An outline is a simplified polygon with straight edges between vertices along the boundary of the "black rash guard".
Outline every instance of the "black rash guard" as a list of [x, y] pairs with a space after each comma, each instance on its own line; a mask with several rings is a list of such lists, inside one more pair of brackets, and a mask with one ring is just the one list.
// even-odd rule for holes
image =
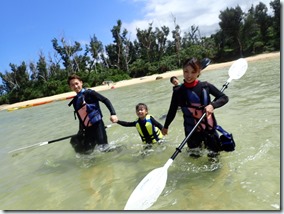
[[[146, 138], [147, 143], [152, 141], [150, 136], [145, 126], [146, 120], [141, 120], [139, 117], [138, 120], [131, 122], [129, 122], [118, 120], [117, 124], [118, 123], [120, 125], [127, 127], [136, 127], [137, 122], [138, 122], [140, 126], [145, 138]], [[154, 126], [158, 127], [161, 131], [163, 127], [163, 126], [150, 115], [150, 119], [153, 125]]]
[[[138, 121], [129, 122], [118, 120], [117, 124], [118, 123], [120, 125], [127, 127], [135, 127], [137, 122], [139, 123], [141, 127], [144, 126], [146, 121], [145, 120], [141, 121], [139, 117]], [[151, 116], [150, 115], [150, 120], [151, 120], [153, 125], [157, 127], [161, 130], [162, 130], [163, 126]]]
[[104, 103], [110, 112], [111, 115], [116, 115], [115, 109], [114, 108], [109, 99], [105, 97], [99, 93], [93, 90], [86, 90], [87, 94], [85, 96], [85, 101], [88, 103], [92, 103], [92, 99], [93, 100], [95, 99]]
[[[104, 123], [102, 119], [91, 126], [87, 127], [86, 128], [80, 119], [79, 125], [79, 129], [78, 134], [76, 137], [72, 138], [70, 142], [73, 147], [77, 153], [84, 153], [93, 150], [96, 144], [108, 144], [107, 136]], [[84, 93], [84, 99], [86, 103], [95, 103], [99, 106], [98, 107], [102, 118], [103, 116], [99, 105], [99, 101], [105, 104], [109, 111], [111, 115], [116, 115], [115, 109], [114, 108], [109, 99], [105, 97], [97, 92], [89, 89], [79, 93]], [[81, 99], [79, 94], [69, 103], [69, 107], [73, 102], [73, 106], [75, 110], [78, 110], [82, 104], [83, 100]]]

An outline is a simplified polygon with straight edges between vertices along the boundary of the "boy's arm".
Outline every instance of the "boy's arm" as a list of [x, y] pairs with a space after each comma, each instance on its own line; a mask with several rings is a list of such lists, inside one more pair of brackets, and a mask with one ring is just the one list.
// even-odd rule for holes
[[136, 126], [136, 122], [135, 121], [133, 122], [129, 122], [118, 120], [117, 123], [118, 124], [122, 126], [129, 127], [135, 127]]
[[114, 108], [112, 104], [109, 99], [97, 92], [93, 90], [91, 90], [91, 95], [95, 97], [96, 97], [96, 99], [104, 103], [110, 112], [111, 115], [116, 115], [115, 109]]
[[163, 125], [161, 124], [157, 121], [151, 116], [150, 117], [150, 118], [153, 124], [161, 130], [163, 129]]

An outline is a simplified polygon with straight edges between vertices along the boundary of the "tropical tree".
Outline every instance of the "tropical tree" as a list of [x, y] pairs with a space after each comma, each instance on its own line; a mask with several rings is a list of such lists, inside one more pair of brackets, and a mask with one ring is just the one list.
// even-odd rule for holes
[[89, 71], [91, 71], [94, 69], [97, 73], [97, 69], [96, 64], [100, 59], [100, 55], [103, 55], [104, 48], [102, 42], [98, 40], [96, 36], [94, 34], [90, 39], [89, 47], [88, 45], [86, 48], [90, 53], [92, 57], [89, 62]]
[[[269, 51], [280, 50], [280, 15], [281, 5], [279, 0], [274, 0], [269, 4], [274, 13], [270, 16], [266, 5], [261, 2], [255, 6], [252, 5], [248, 12], [243, 12], [239, 6], [232, 8], [227, 8], [223, 11], [220, 11], [219, 20], [220, 30], [208, 37], [202, 37], [198, 26], [194, 25], [190, 26], [189, 30], [182, 35], [180, 28], [173, 16], [174, 28], [171, 32], [169, 27], [165, 26], [153, 28], [153, 23], [149, 23], [148, 28], [144, 29], [136, 28], [136, 38], [133, 42], [129, 38], [127, 29], [123, 29], [121, 20], [118, 20], [111, 30], [113, 38], [113, 42], [105, 46], [98, 40], [95, 34], [90, 38], [90, 42], [86, 44], [84, 50], [79, 42], [67, 42], [65, 38], [51, 40], [54, 51], [53, 55], [49, 54], [47, 58], [40, 51], [38, 61], [27, 64], [24, 61], [20, 66], [10, 63], [11, 70], [0, 73], [1, 82], [0, 87], [0, 104], [5, 103], [11, 103], [34, 98], [65, 92], [70, 90], [66, 83], [67, 76], [72, 73], [76, 73], [80, 75], [84, 81], [87, 87], [92, 86], [96, 86], [106, 80], [118, 81], [132, 77], [140, 77], [156, 73], [161, 73], [179, 68], [183, 60], [191, 56], [195, 56], [198, 58], [208, 57], [217, 62], [232, 60], [244, 55], [248, 56], [265, 51]], [[172, 33], [172, 39], [167, 39], [170, 32]]]
[[223, 44], [223, 51], [228, 54], [231, 53], [231, 55], [236, 55], [243, 56], [243, 47], [241, 39], [241, 34], [243, 23], [243, 16], [244, 14], [242, 10], [239, 5], [237, 7], [233, 8], [227, 8], [223, 11], [220, 12], [219, 19], [221, 20], [219, 23], [220, 29], [221, 27], [221, 32]]
[[49, 71], [48, 73], [47, 63], [45, 59], [45, 56], [41, 53], [39, 57], [39, 60], [38, 60], [36, 68], [38, 72], [36, 78], [39, 82], [44, 82], [48, 81], [49, 77]]
[[280, 31], [281, 21], [280, 23], [281, 17], [281, 7], [280, 0], [275, 0], [271, 2], [270, 1], [270, 6], [273, 10], [274, 14], [274, 17], [272, 17], [272, 26], [274, 30], [273, 42], [274, 44], [275, 49], [278, 50], [280, 49], [280, 38], [281, 34]]
[[60, 41], [62, 43], [61, 47], [58, 43], [58, 41], [55, 37], [52, 41], [53, 48], [54, 48], [61, 57], [63, 61], [63, 64], [68, 74], [75, 73], [79, 71], [80, 71], [79, 62], [79, 58], [75, 56], [80, 53], [78, 52], [82, 51], [81, 45], [80, 43], [75, 41], [75, 45], [67, 44], [66, 39], [62, 37]]
[[166, 51], [166, 46], [167, 38], [170, 32], [169, 27], [163, 26], [162, 25], [161, 29], [160, 29], [156, 27], [155, 31], [156, 43], [156, 50], [154, 50], [156, 53], [155, 61], [157, 61], [159, 62], [165, 53]]
[[171, 46], [171, 43], [174, 48], [174, 49], [175, 50], [171, 51], [175, 53], [177, 64], [176, 62], [177, 66], [181, 66], [181, 61], [180, 57], [181, 45], [182, 45], [181, 42], [182, 38], [181, 35], [181, 31], [180, 26], [176, 23], [176, 19], [174, 16], [174, 22], [175, 28], [172, 32], [172, 38], [175, 40], [172, 42], [168, 42], [168, 46]]
[[267, 45], [269, 41], [269, 28], [271, 25], [271, 20], [267, 14], [268, 9], [265, 4], [264, 5], [261, 1], [255, 8], [255, 20], [259, 28], [260, 32], [260, 37], [264, 44], [265, 45]]
[[156, 39], [155, 34], [154, 30], [153, 32], [153, 26], [152, 28], [153, 23], [149, 23], [149, 25], [148, 29], [142, 30], [139, 28], [136, 29], [137, 32], [136, 35], [138, 41], [139, 47], [138, 52], [139, 50], [141, 59], [146, 61], [147, 62], [153, 62], [155, 58], [154, 55], [155, 54], [154, 49]]
[[119, 70], [123, 70], [128, 72], [129, 56], [130, 46], [130, 42], [127, 38], [128, 31], [125, 29], [122, 30], [122, 24], [121, 20], [117, 20], [117, 25], [113, 27], [111, 31], [114, 39], [113, 44], [107, 45], [106, 47], [106, 51], [109, 58], [109, 63], [108, 63], [110, 66]]
[[243, 45], [244, 48], [243, 49], [245, 53], [258, 53], [261, 49], [263, 46], [263, 42], [261, 39], [260, 33], [259, 26], [256, 21], [255, 16], [255, 9], [252, 4], [250, 9], [247, 11], [249, 12], [244, 15], [244, 21], [242, 37]]

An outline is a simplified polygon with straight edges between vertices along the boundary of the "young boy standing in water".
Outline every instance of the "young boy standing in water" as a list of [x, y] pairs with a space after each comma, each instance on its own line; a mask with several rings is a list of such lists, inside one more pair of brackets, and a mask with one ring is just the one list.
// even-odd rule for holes
[[136, 127], [137, 130], [141, 138], [142, 142], [148, 145], [152, 145], [153, 144], [161, 141], [163, 137], [161, 131], [163, 127], [160, 123], [153, 118], [154, 117], [149, 114], [148, 113], [148, 108], [146, 104], [142, 103], [138, 103], [136, 106], [136, 114], [138, 117], [135, 121], [131, 122], [129, 122], [118, 120], [114, 121], [116, 122], [120, 125], [127, 127]]
[[91, 153], [96, 145], [102, 145], [102, 151], [107, 150], [108, 141], [104, 123], [102, 119], [103, 117], [99, 104], [100, 101], [105, 104], [108, 109], [110, 113], [110, 121], [115, 122], [117, 118], [114, 108], [109, 100], [105, 97], [94, 90], [88, 89], [83, 88], [83, 82], [80, 77], [74, 74], [74, 75], [69, 76], [67, 82], [71, 89], [77, 93], [73, 100], [69, 104], [69, 106], [73, 104], [74, 109], [77, 116], [79, 120], [79, 131], [77, 136], [71, 138], [71, 143], [76, 153], [89, 154]]
[[178, 78], [176, 76], [172, 76], [170, 79], [170, 81], [173, 85], [173, 90], [177, 89], [180, 85]]
[[[216, 157], [221, 149], [220, 141], [216, 129], [216, 120], [214, 114], [214, 109], [218, 108], [224, 105], [228, 102], [228, 97], [213, 85], [207, 81], [202, 82], [198, 80], [202, 69], [204, 67], [200, 61], [195, 58], [188, 58], [183, 65], [183, 71], [184, 83], [177, 89], [173, 91], [172, 98], [162, 133], [165, 135], [168, 134], [168, 130], [169, 126], [175, 117], [178, 107], [180, 107], [183, 113], [185, 137], [189, 134], [197, 123], [203, 114], [206, 113], [206, 117], [200, 123], [187, 142], [189, 149], [190, 156], [200, 157], [200, 152], [204, 141], [204, 146], [209, 150], [208, 157]], [[216, 98], [211, 102], [210, 95], [212, 95]]]

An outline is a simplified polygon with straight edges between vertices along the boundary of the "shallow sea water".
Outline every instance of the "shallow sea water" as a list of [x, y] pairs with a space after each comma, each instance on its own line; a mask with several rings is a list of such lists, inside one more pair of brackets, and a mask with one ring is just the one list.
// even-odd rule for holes
[[[0, 111], [0, 150], [1, 156], [0, 209], [5, 210], [123, 210], [128, 198], [136, 186], [151, 170], [163, 166], [184, 139], [182, 113], [179, 112], [170, 127], [165, 144], [156, 147], [147, 153], [142, 152], [142, 144], [135, 128], [128, 128], [113, 124], [107, 131], [109, 142], [115, 146], [122, 146], [118, 150], [107, 153], [97, 151], [89, 156], [76, 156], [68, 140], [63, 141], [23, 151], [15, 155], [10, 155], [9, 151], [44, 141], [48, 141], [77, 133], [78, 121], [74, 121], [73, 110], [67, 106], [69, 99], [35, 107], [11, 111]], [[226, 130], [233, 133], [237, 149], [233, 152], [222, 152], [217, 163], [210, 162], [206, 156], [196, 159], [189, 157], [186, 151], [186, 146], [176, 158], [168, 171], [167, 185], [158, 200], [148, 210], [280, 210], [280, 166], [280, 59], [276, 58], [253, 62], [249, 62], [249, 67], [245, 75], [240, 80], [233, 80], [225, 91], [230, 99], [229, 103], [215, 112], [218, 123]], [[172, 89], [168, 78], [155, 81], [100, 92], [111, 100], [121, 120], [132, 121], [136, 119], [135, 106], [139, 101], [148, 104], [150, 114], [163, 124], [163, 116], [168, 111]], [[206, 80], [221, 88], [228, 78], [228, 68], [205, 72], [201, 75], [200, 80]], [[105, 124], [110, 124], [107, 108], [102, 104]]]

